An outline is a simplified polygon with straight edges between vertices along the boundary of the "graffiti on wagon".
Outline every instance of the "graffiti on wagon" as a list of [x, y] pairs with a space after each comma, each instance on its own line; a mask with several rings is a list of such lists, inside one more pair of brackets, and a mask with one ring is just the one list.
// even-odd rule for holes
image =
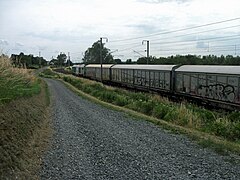
[[210, 85], [201, 85], [198, 87], [198, 91], [200, 95], [201, 94], [211, 98], [218, 99], [218, 100], [231, 101], [231, 102], [234, 101], [235, 97], [235, 91], [234, 86], [230, 85], [216, 84], [212, 84]]

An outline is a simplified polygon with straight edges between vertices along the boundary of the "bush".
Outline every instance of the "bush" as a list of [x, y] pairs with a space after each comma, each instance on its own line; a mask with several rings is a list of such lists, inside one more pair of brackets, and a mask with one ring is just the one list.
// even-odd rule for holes
[[228, 117], [228, 119], [232, 122], [240, 122], [240, 112], [234, 111], [236, 112], [229, 113], [227, 117]]
[[136, 101], [148, 101], [150, 97], [145, 93], [140, 93], [142, 92], [138, 93], [135, 93], [131, 92], [126, 94], [130, 99], [134, 99]]
[[116, 94], [114, 92], [104, 91], [102, 93], [101, 91], [100, 99], [106, 102], [107, 102], [111, 103], [115, 101], [116, 97]]
[[164, 104], [160, 103], [161, 104], [157, 104], [153, 109], [153, 116], [160, 119], [164, 119], [164, 118], [169, 111], [170, 109], [170, 107]]
[[126, 97], [118, 95], [117, 94], [115, 101], [113, 103], [116, 105], [121, 106], [125, 106], [129, 104], [129, 103]]
[[139, 111], [147, 115], [152, 115], [153, 107], [154, 109], [155, 103], [152, 101], [138, 101], [139, 109]]
[[201, 120], [205, 123], [203, 124], [208, 124], [216, 121], [216, 119], [217, 119], [215, 114], [212, 112], [208, 110], [204, 109], [201, 109], [199, 107], [196, 111], [196, 108], [195, 111], [198, 115], [200, 119], [203, 119]]
[[237, 141], [240, 141], [240, 121], [238, 122], [237, 122], [233, 124], [233, 128], [231, 133], [229, 137], [229, 139]]
[[[91, 94], [92, 90], [92, 88], [88, 86], [84, 85], [85, 86], [82, 86], [81, 90], [86, 93], [89, 94]], [[80, 88], [79, 87], [79, 89], [80, 89]]]
[[51, 70], [53, 69], [48, 68], [44, 70], [42, 71], [44, 72], [40, 73], [40, 76], [47, 77], [59, 77], [57, 78], [61, 77], [55, 72]]
[[101, 91], [105, 91], [106, 89], [102, 84], [98, 83], [93, 83], [95, 84], [92, 84], [89, 86], [95, 90]]
[[166, 115], [164, 116], [163, 120], [170, 121], [174, 122], [175, 121], [177, 120], [178, 114], [178, 113], [175, 108], [171, 107], [173, 108], [170, 108]]

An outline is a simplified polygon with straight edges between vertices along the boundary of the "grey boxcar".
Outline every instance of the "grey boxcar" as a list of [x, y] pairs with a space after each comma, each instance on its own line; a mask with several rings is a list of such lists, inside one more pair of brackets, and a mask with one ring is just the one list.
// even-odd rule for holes
[[240, 66], [221, 66], [199, 65], [185, 65], [176, 69], [175, 72], [176, 79], [175, 92], [208, 99], [221, 101], [228, 102], [236, 104], [240, 104]]
[[113, 82], [123, 84], [128, 86], [137, 87], [148, 89], [162, 90], [169, 91], [171, 90], [171, 77], [172, 69], [176, 66], [174, 65], [114, 65], [111, 69], [112, 76], [111, 77]]
[[[101, 65], [99, 64], [88, 64], [90, 65], [86, 65], [86, 77], [96, 80], [100, 81], [101, 79]], [[103, 64], [102, 67], [102, 75], [103, 79], [101, 80], [105, 81], [109, 81], [110, 79], [110, 68], [114, 65], [112, 64]]]

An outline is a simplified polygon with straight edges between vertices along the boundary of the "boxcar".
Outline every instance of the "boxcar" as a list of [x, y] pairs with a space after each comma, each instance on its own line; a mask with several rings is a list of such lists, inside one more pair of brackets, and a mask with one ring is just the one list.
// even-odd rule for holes
[[198, 65], [185, 65], [180, 67], [175, 70], [176, 83], [175, 88], [175, 92], [195, 97], [200, 97], [201, 99], [205, 99], [224, 102], [240, 105], [240, 66], [220, 66]]
[[174, 67], [177, 67], [174, 65], [114, 65], [111, 69], [111, 81], [117, 83], [132, 87], [134, 87], [144, 89], [158, 90], [167, 91], [171, 91], [172, 87], [172, 71]]
[[[91, 79], [100, 81], [101, 79], [101, 65], [99, 64], [88, 64], [90, 65], [86, 65], [86, 72], [85, 76]], [[112, 64], [103, 64], [102, 67], [102, 75], [103, 81], [109, 81], [110, 79], [110, 68], [114, 65]]]
[[72, 67], [72, 71], [74, 75], [80, 76], [84, 76], [85, 72], [85, 65], [83, 64], [79, 65], [73, 65]]

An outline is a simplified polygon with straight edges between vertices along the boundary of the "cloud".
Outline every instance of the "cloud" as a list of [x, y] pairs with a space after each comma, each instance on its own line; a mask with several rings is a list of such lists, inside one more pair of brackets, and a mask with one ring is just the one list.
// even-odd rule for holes
[[24, 45], [22, 43], [16, 42], [15, 45], [17, 47], [23, 47]]
[[155, 32], [157, 31], [155, 30], [160, 30], [153, 24], [149, 24], [145, 23], [147, 24], [142, 23], [142, 24], [140, 23], [138, 24], [134, 24], [126, 25], [127, 28], [134, 28], [135, 31], [141, 32], [147, 34], [151, 34]]
[[[79, 58], [83, 52], [101, 37], [108, 37], [109, 41], [107, 45], [109, 49], [131, 49], [132, 44], [140, 44], [135, 50], [142, 50], [146, 47], [141, 45], [141, 39], [146, 39], [150, 40], [151, 48], [158, 48], [159, 44], [164, 48], [168, 48], [169, 44], [164, 44], [165, 41], [185, 41], [196, 40], [191, 45], [195, 48], [207, 48], [207, 41], [203, 42], [204, 37], [189, 36], [184, 38], [180, 37], [175, 38], [174, 36], [180, 36], [186, 34], [236, 25], [238, 25], [240, 21], [230, 22], [213, 26], [173, 33], [165, 34], [161, 33], [224, 20], [240, 17], [239, 4], [239, 0], [231, 0], [231, 4], [228, 0], [129, 0], [114, 1], [110, 0], [101, 1], [97, 0], [88, 1], [72, 0], [43, 0], [39, 1], [33, 0], [0, 0], [0, 22], [1, 26], [0, 31], [1, 36], [0, 43], [1, 48], [5, 48], [14, 49], [14, 53], [25, 49], [27, 53], [37, 54], [41, 50], [41, 54], [47, 58], [54, 56], [60, 52], [71, 52], [73, 57]], [[211, 37], [231, 35], [239, 32], [239, 27], [223, 30], [221, 31], [215, 31], [207, 33], [206, 38]], [[220, 41], [210, 45], [220, 46], [229, 43], [229, 41]], [[135, 55], [131, 50], [122, 52], [126, 58], [131, 55]], [[191, 50], [188, 46], [179, 47], [177, 43], [174, 48], [186, 48], [185, 52]], [[120, 41], [126, 39], [133, 39], [128, 41]], [[235, 40], [232, 44], [236, 44], [238, 39]], [[148, 37], [135, 39], [137, 37]], [[152, 42], [156, 42], [155, 46]], [[151, 54], [156, 56], [158, 54]], [[74, 54], [73, 52], [79, 52]]]
[[198, 41], [196, 44], [196, 48], [199, 48], [204, 49], [209, 47], [208, 43], [202, 42], [203, 41]]
[[160, 3], [175, 2], [181, 4], [181, 3], [185, 3], [190, 1], [192, 0], [136, 0], [139, 2], [148, 3], [152, 3], [156, 4]]
[[9, 45], [8, 41], [0, 39], [0, 45], [6, 46]]
[[41, 50], [42, 51], [47, 49], [47, 46], [37, 46], [39, 50]]

